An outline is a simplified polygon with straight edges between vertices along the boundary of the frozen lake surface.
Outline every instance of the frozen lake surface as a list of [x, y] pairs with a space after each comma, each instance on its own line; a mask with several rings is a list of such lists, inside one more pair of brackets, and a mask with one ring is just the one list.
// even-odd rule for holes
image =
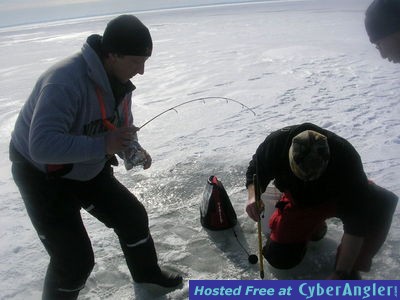
[[[143, 202], [149, 213], [151, 229], [161, 265], [184, 272], [185, 282], [183, 288], [168, 293], [133, 285], [115, 234], [86, 213], [82, 212], [95, 251], [96, 265], [79, 299], [187, 299], [189, 279], [259, 279], [258, 267], [250, 264], [231, 231], [208, 232], [200, 226], [199, 206], [207, 178], [214, 174], [223, 182], [238, 215], [236, 230], [241, 241], [252, 254], [257, 252], [256, 227], [243, 210], [248, 195], [244, 185], [247, 165], [256, 148], [269, 133], [284, 126], [309, 121], [333, 131], [349, 140], [360, 153], [368, 176], [378, 184], [400, 194], [400, 104], [399, 67], [381, 59], [377, 50], [369, 42], [363, 25], [364, 13], [369, 1], [361, 0], [273, 1], [146, 12], [137, 14], [150, 29], [154, 43], [153, 56], [149, 59], [145, 74], [132, 80], [136, 86], [133, 107], [136, 125], [140, 125], [162, 111], [182, 102], [201, 97], [218, 96], [233, 98], [256, 110], [256, 117], [235, 103], [218, 100], [190, 104], [179, 108], [177, 113], [169, 112], [143, 128], [139, 135], [142, 144], [153, 156], [153, 167], [148, 170], [125, 171], [122, 165], [116, 169], [116, 176]], [[0, 299], [15, 300], [39, 299], [48, 257], [31, 225], [18, 191], [11, 177], [8, 156], [8, 142], [18, 112], [40, 74], [55, 62], [78, 51], [89, 34], [102, 32], [111, 15], [27, 26], [0, 29], [0, 153], [0, 202]], [[322, 242], [312, 243], [303, 263], [292, 270], [283, 272], [266, 265], [266, 279], [321, 279], [328, 275], [333, 266], [336, 249], [342, 233], [341, 223], [335, 219], [330, 221], [327, 237]], [[367, 279], [398, 279], [400, 239], [399, 207], [386, 243], [376, 258], [371, 272], [362, 276]]]

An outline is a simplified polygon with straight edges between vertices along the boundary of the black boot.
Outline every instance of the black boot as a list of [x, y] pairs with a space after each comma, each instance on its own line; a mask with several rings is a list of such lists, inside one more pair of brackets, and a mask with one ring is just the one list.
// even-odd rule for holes
[[183, 280], [181, 276], [175, 273], [163, 270], [159, 267], [153, 240], [150, 234], [145, 242], [144, 242], [132, 247], [120, 240], [121, 245], [131, 274], [134, 281], [138, 283], [150, 283], [159, 285], [163, 287], [176, 287], [180, 285]]
[[135, 280], [135, 282], [140, 283], [150, 283], [159, 285], [167, 288], [176, 287], [182, 284], [183, 280], [182, 276], [176, 273], [160, 269], [160, 271], [158, 274], [154, 274], [151, 276], [145, 279], [141, 279]]
[[60, 276], [51, 263], [50, 263], [46, 274], [42, 296], [42, 300], [77, 300], [80, 291], [84, 286], [84, 284], [77, 282], [69, 282], [63, 279], [63, 283], [65, 288], [60, 288]]

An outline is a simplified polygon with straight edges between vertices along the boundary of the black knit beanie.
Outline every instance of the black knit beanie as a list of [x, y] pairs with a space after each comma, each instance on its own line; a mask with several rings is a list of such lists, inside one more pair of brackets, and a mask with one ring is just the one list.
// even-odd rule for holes
[[400, 0], [374, 0], [367, 9], [365, 17], [365, 26], [371, 42], [374, 43], [379, 40], [383, 38], [396, 32], [400, 31]]
[[103, 53], [114, 53], [123, 55], [144, 56], [151, 56], [152, 50], [152, 39], [148, 28], [136, 17], [132, 15], [122, 15], [110, 21], [107, 25], [102, 38], [102, 49]]

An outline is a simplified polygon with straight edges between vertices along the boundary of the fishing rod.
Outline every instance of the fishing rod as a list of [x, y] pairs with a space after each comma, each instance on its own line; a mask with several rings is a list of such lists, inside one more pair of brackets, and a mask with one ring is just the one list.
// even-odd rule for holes
[[201, 101], [205, 103], [207, 99], [208, 100], [226, 100], [228, 104], [228, 102], [232, 102], [236, 103], [240, 105], [247, 110], [253, 113], [254, 117], [256, 115], [255, 111], [241, 102], [237, 100], [230, 98], [226, 97], [214, 96], [211, 96], [207, 97], [203, 97], [190, 100], [186, 101], [167, 109], [156, 115], [149, 120], [147, 121], [138, 128], [140, 129], [142, 128], [154, 120], [166, 113], [170, 111], [174, 111], [177, 112], [176, 108], [186, 105], [190, 103], [197, 102]]
[[[263, 256], [262, 251], [263, 253], [262, 240], [262, 239], [261, 219], [259, 219], [257, 223], [258, 242], [259, 254], [259, 256], [260, 278], [263, 279], [264, 277], [264, 271]], [[255, 199], [257, 210], [260, 211], [261, 209], [260, 187], [259, 186], [257, 171], [257, 166], [256, 169], [256, 174], [253, 175], [253, 181], [255, 192]]]

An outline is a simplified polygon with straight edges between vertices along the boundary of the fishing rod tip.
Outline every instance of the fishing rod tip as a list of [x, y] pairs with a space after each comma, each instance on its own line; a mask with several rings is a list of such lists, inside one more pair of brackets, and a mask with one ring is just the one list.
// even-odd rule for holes
[[262, 270], [260, 273], [260, 278], [263, 279], [264, 279], [264, 273]]

